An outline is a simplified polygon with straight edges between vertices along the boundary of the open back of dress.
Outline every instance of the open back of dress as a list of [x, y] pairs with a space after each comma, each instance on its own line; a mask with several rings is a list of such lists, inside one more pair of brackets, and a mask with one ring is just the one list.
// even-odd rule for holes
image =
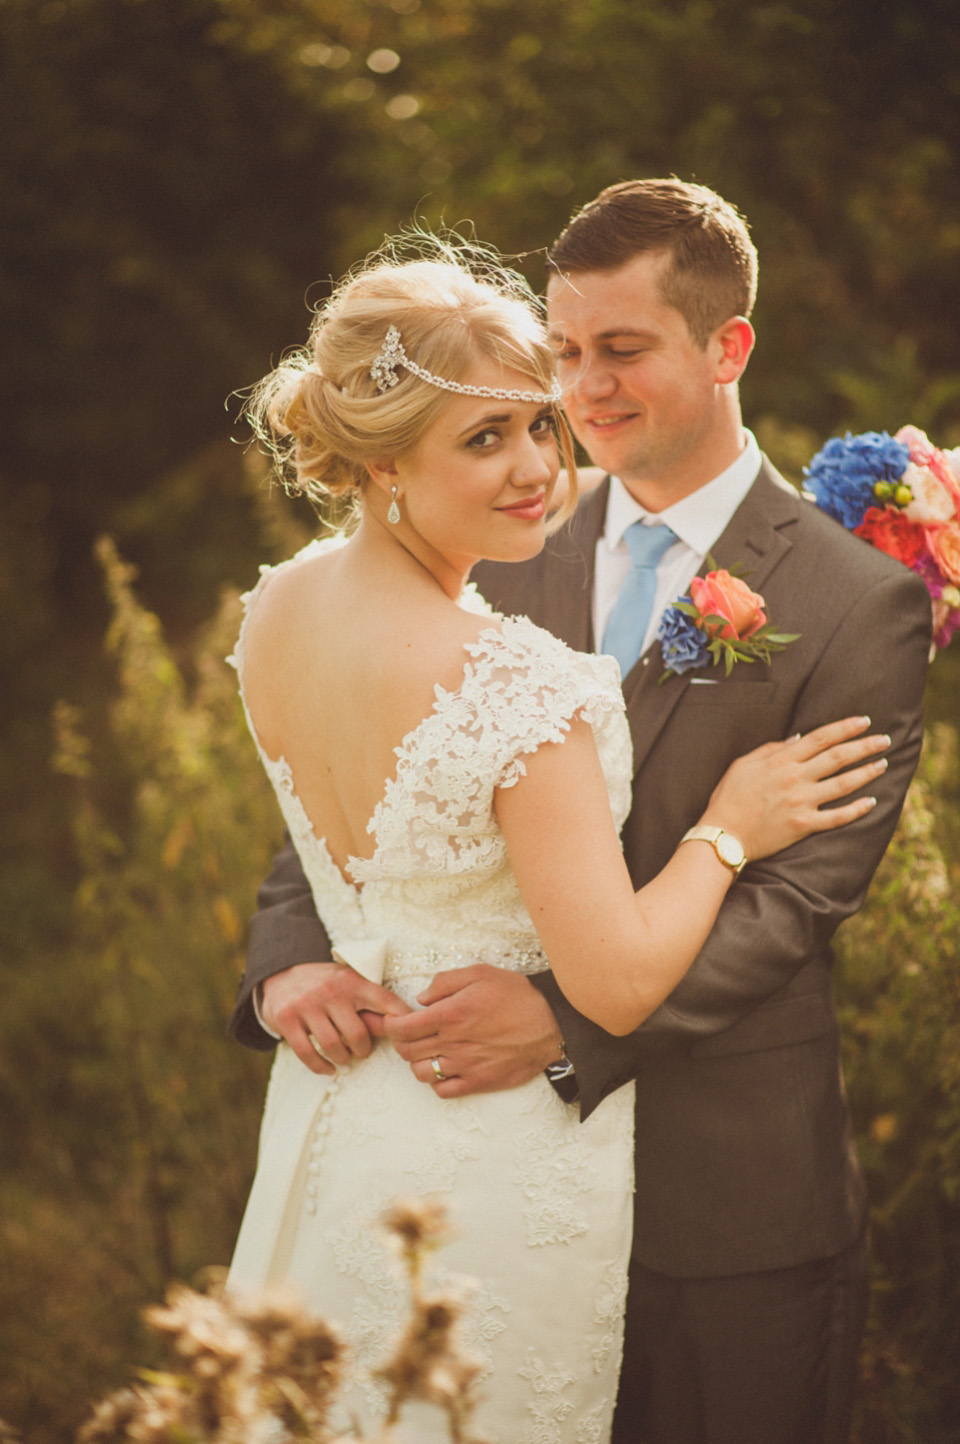
[[[359, 1367], [344, 1405], [368, 1426], [382, 1417], [383, 1391], [365, 1373], [385, 1358], [404, 1309], [404, 1289], [374, 1225], [394, 1197], [434, 1194], [448, 1201], [457, 1237], [437, 1261], [437, 1276], [467, 1275], [476, 1280], [466, 1332], [468, 1345], [486, 1364], [476, 1429], [500, 1444], [601, 1444], [608, 1438], [620, 1359], [622, 1310], [631, 1237], [633, 1085], [609, 1097], [584, 1125], [542, 1077], [513, 1091], [444, 1101], [417, 1080], [388, 1044], [380, 1043], [371, 1056], [327, 1079], [309, 1072], [284, 1043], [278, 1048], [265, 1107], [257, 1171], [230, 1274], [233, 1288], [292, 1279], [310, 1303], [343, 1327]], [[369, 860], [351, 859], [352, 885], [337, 868], [303, 810], [289, 766], [261, 753], [328, 934], [341, 957], [413, 1004], [435, 973], [478, 962], [534, 973], [548, 966], [521, 898], [493, 809], [495, 789], [517, 782], [527, 756], [545, 742], [561, 742], [574, 716], [591, 724], [618, 828], [630, 806], [631, 754], [616, 665], [611, 659], [577, 654], [524, 618], [497, 620], [470, 645], [462, 685], [451, 693], [438, 687], [433, 709], [397, 748], [398, 767], [368, 826], [375, 845]], [[407, 1414], [398, 1438], [413, 1444], [439, 1444], [448, 1437], [440, 1412], [421, 1405]], [[243, 684], [243, 631], [235, 655]], [[299, 558], [313, 556], [327, 543], [313, 543]]]

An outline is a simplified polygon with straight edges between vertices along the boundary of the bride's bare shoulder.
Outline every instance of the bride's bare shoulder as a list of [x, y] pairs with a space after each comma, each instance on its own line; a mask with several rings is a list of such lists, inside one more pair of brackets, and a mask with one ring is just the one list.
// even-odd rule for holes
[[391, 624], [392, 642], [387, 649], [386, 664], [397, 686], [408, 685], [418, 690], [437, 685], [453, 691], [460, 685], [469, 656], [467, 649], [486, 632], [502, 627], [502, 617], [464, 609], [444, 598], [437, 602], [431, 599], [409, 609], [399, 608]]
[[244, 647], [249, 677], [296, 672], [303, 682], [314, 671], [358, 672], [381, 682], [384, 689], [421, 694], [425, 688], [458, 686], [467, 659], [465, 649], [487, 629], [500, 627], [501, 618], [454, 602], [436, 586], [405, 586], [378, 575], [359, 574], [344, 547], [301, 554], [266, 575], [247, 612]]
[[314, 625], [325, 594], [336, 590], [336, 573], [340, 564], [340, 549], [311, 546], [275, 567], [264, 568], [259, 583], [246, 598], [245, 631], [248, 639], [289, 635], [289, 630], [300, 622]]

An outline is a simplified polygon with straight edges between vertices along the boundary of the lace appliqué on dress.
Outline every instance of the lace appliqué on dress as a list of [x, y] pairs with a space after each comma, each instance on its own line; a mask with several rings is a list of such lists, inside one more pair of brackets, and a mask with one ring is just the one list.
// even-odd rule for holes
[[[312, 1303], [344, 1326], [361, 1368], [344, 1402], [367, 1425], [381, 1414], [382, 1388], [361, 1369], [382, 1363], [404, 1310], [405, 1286], [392, 1269], [375, 1220], [394, 1197], [434, 1193], [450, 1201], [454, 1238], [436, 1261], [435, 1281], [459, 1274], [477, 1279], [464, 1323], [467, 1345], [485, 1364], [477, 1431], [506, 1444], [605, 1444], [614, 1400], [630, 1234], [632, 1089], [609, 1096], [583, 1125], [542, 1076], [515, 1090], [444, 1102], [418, 1080], [388, 1044], [378, 1043], [370, 1055], [328, 1079], [312, 1074], [285, 1045], [277, 1053], [261, 1135], [260, 1160], [230, 1279], [252, 1288], [283, 1277], [298, 1283]], [[494, 810], [495, 789], [515, 785], [538, 746], [563, 741], [574, 718], [584, 718], [593, 731], [615, 822], [620, 827], [630, 806], [631, 745], [614, 661], [577, 654], [524, 618], [493, 620], [466, 649], [462, 682], [454, 692], [437, 687], [433, 709], [397, 747], [397, 767], [371, 819], [372, 857], [348, 863], [354, 886], [335, 865], [296, 793], [296, 778], [285, 760], [262, 756], [332, 945], [363, 940], [385, 944], [386, 983], [413, 1006], [434, 975], [479, 962], [531, 973], [544, 965], [536, 931], [520, 896]], [[419, 1417], [397, 1444], [440, 1444], [448, 1435], [443, 1421], [422, 1423]], [[286, 565], [296, 565], [343, 543], [338, 537], [310, 546]], [[242, 631], [235, 656], [242, 686]], [[247, 600], [251, 609], [269, 572]], [[468, 610], [483, 610], [477, 599], [463, 600]]]
[[621, 827], [630, 805], [629, 770], [630, 743], [616, 664], [611, 658], [572, 653], [565, 645], [524, 618], [507, 618], [465, 646], [469, 657], [460, 687], [453, 692], [436, 687], [434, 708], [397, 748], [398, 766], [367, 828], [378, 840], [372, 859], [351, 861], [352, 876], [365, 883], [374, 877], [492, 871], [503, 864], [506, 847], [492, 813], [495, 789], [514, 785], [525, 772], [524, 758], [546, 743], [561, 743], [575, 717], [582, 717], [594, 730], [617, 828]]

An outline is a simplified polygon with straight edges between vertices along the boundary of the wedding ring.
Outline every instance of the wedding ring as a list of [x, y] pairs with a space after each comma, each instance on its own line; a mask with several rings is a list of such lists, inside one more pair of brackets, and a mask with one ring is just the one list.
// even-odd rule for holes
[[442, 1071], [438, 1057], [432, 1057], [430, 1062], [436, 1081], [446, 1081], [447, 1075]]

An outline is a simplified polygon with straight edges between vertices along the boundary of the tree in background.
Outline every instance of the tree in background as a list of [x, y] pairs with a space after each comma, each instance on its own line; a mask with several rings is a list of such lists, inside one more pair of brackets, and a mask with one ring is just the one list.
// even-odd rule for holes
[[[161, 1276], [225, 1257], [250, 1162], [260, 1066], [219, 1041], [243, 943], [239, 929], [278, 827], [252, 760], [208, 624], [224, 584], [249, 585], [259, 560], [282, 556], [292, 541], [236, 447], [230, 394], [264, 372], [283, 346], [300, 341], [327, 280], [412, 218], [475, 226], [542, 282], [541, 248], [601, 186], [634, 175], [675, 173], [714, 185], [750, 217], [762, 260], [758, 350], [744, 383], [744, 409], [765, 447], [793, 478], [830, 432], [917, 423], [945, 447], [960, 442], [960, 365], [953, 317], [960, 313], [960, 38], [952, 0], [723, 0], [88, 0], [0, 0], [0, 171], [7, 223], [0, 233], [0, 374], [5, 404], [0, 443], [0, 798], [5, 824], [0, 843], [0, 1164], [0, 1332], [18, 1416], [53, 1444], [74, 1408], [123, 1370], [138, 1300], [156, 1295]], [[951, 1046], [955, 1002], [940, 964], [958, 951], [949, 908], [907, 906], [892, 882], [862, 923], [877, 932], [851, 947], [851, 1084], [881, 1215], [880, 1300], [870, 1444], [937, 1436], [955, 1295], [940, 1280], [956, 1263], [956, 1209], [941, 1054]], [[957, 791], [946, 765], [928, 775], [929, 803], [954, 892], [958, 841], [944, 830]], [[116, 622], [104, 602], [92, 545], [105, 532], [140, 572], [136, 604], [120, 563], [110, 563]], [[960, 646], [930, 668], [929, 714], [957, 716]], [[49, 772], [51, 708], [60, 696], [82, 706], [84, 721], [61, 711], [61, 758], [74, 769], [75, 798]], [[52, 1337], [77, 1364], [51, 1376]], [[121, 648], [105, 659], [100, 640], [109, 624]], [[905, 841], [901, 872], [926, 867]], [[873, 1066], [865, 1038], [886, 1040]]]

